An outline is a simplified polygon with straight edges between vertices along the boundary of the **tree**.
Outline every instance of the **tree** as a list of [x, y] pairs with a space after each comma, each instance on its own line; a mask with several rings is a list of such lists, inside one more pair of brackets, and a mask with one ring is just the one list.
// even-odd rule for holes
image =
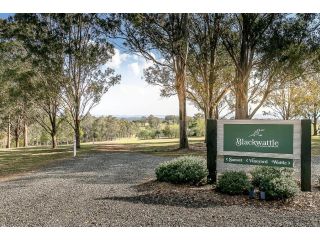
[[300, 97], [298, 100], [299, 112], [302, 117], [306, 118], [311, 119], [313, 127], [313, 135], [315, 136], [319, 134], [317, 134], [318, 128], [318, 120], [320, 116], [320, 94], [319, 96], [320, 89], [319, 78], [319, 74], [315, 74], [307, 77], [302, 84], [302, 86], [298, 88], [299, 94], [300, 92]]
[[64, 60], [64, 73], [65, 77], [63, 80], [65, 83], [62, 89], [62, 98], [69, 117], [71, 118], [70, 124], [74, 130], [77, 148], [80, 148], [80, 127], [81, 121], [86, 115], [100, 100], [103, 94], [107, 92], [109, 88], [120, 82], [120, 75], [115, 75], [114, 70], [105, 66], [105, 65], [111, 58], [114, 53], [113, 46], [108, 42], [106, 37], [98, 27], [97, 19], [97, 14], [58, 14], [55, 18], [63, 36]]
[[25, 83], [31, 79], [34, 75], [34, 74], [30, 66], [30, 63], [26, 57], [26, 52], [20, 42], [18, 41], [11, 35], [12, 25], [5, 21], [1, 21], [0, 46], [0, 52], [2, 63], [2, 67], [0, 70], [0, 78], [3, 83], [3, 96], [0, 105], [4, 110], [4, 114], [3, 117], [8, 121], [7, 130], [7, 148], [10, 148], [11, 138], [12, 131], [15, 137], [16, 147], [19, 147], [19, 138], [23, 129], [24, 137], [24, 146], [28, 146], [27, 126], [28, 126], [31, 114], [30, 107], [30, 103], [27, 98], [27, 91]]
[[28, 97], [34, 106], [35, 114], [34, 120], [38, 122], [51, 137], [52, 148], [56, 148], [57, 142], [56, 136], [57, 134], [58, 128], [63, 118], [61, 116], [61, 90], [64, 83], [63, 68], [63, 50], [61, 33], [56, 21], [56, 14], [16, 14], [14, 17], [15, 28], [12, 35], [17, 38], [23, 45], [27, 52], [27, 58], [32, 62], [32, 66], [36, 74], [32, 81], [29, 81], [26, 91], [29, 95]]
[[188, 63], [188, 85], [187, 89], [188, 97], [197, 107], [203, 111], [205, 119], [210, 118], [215, 118], [217, 114], [216, 112], [216, 108], [224, 96], [230, 89], [230, 83], [233, 76], [233, 67], [223, 46], [221, 40], [221, 14], [193, 14], [191, 18], [192, 20], [192, 24], [190, 24], [190, 50]]
[[152, 115], [149, 115], [147, 118], [148, 123], [151, 128], [158, 128], [160, 126], [161, 120], [159, 118]]
[[[188, 148], [186, 112], [186, 72], [189, 49], [188, 39], [189, 37], [189, 22], [190, 24], [189, 14], [127, 14], [123, 16], [123, 22], [120, 29], [125, 39], [125, 44], [132, 52], [139, 53], [147, 59], [153, 61], [157, 70], [165, 68], [165, 70], [169, 69], [173, 74], [173, 85], [174, 90], [177, 94], [179, 102], [179, 114], [180, 140], [179, 142], [180, 148]], [[159, 84], [158, 78], [153, 78], [151, 74], [145, 73], [146, 81], [152, 84]], [[158, 58], [154, 56], [158, 54]]]
[[[286, 81], [291, 81], [296, 78], [301, 76], [302, 72], [305, 68], [304, 64], [310, 50], [307, 46], [308, 33], [313, 30], [308, 27], [313, 20], [312, 15], [279, 14], [227, 14], [223, 20], [224, 30], [222, 35], [223, 43], [230, 56], [233, 61], [236, 71], [235, 77], [232, 82], [235, 99], [235, 119], [245, 119], [252, 118], [257, 111], [267, 99], [270, 93]], [[250, 111], [249, 106], [250, 101], [256, 107]]]
[[268, 115], [285, 120], [290, 120], [298, 118], [302, 115], [300, 113], [301, 99], [302, 95], [301, 94], [301, 86], [297, 86], [294, 84], [287, 84], [286, 86], [281, 89], [278, 90], [271, 93], [267, 101], [266, 101], [264, 106], [269, 108], [272, 110], [270, 111], [264, 111], [264, 115]]

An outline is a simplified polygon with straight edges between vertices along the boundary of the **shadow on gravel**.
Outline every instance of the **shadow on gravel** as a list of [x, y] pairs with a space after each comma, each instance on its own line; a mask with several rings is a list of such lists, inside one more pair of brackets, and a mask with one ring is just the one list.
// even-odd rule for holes
[[107, 200], [127, 202], [131, 203], [140, 204], [160, 205], [169, 206], [173, 206], [189, 208], [206, 208], [213, 207], [230, 205], [231, 202], [227, 203], [219, 197], [215, 197], [216, 194], [212, 190], [212, 188], [190, 187], [192, 186], [187, 187], [183, 185], [175, 185], [166, 183], [162, 183], [155, 180], [150, 180], [145, 182], [133, 185], [130, 188], [134, 189], [137, 194], [134, 196], [118, 196], [97, 198], [94, 200], [101, 200], [99, 201]]
[[164, 193], [158, 194], [160, 193], [148, 193], [143, 195], [123, 197], [122, 196], [114, 197], [109, 197], [97, 198], [94, 200], [109, 200], [125, 202], [137, 204], [144, 204], [157, 205], [172, 206], [190, 208], [207, 208], [212, 207], [223, 206], [227, 205], [222, 202], [211, 199], [210, 201], [206, 201], [202, 199], [197, 199], [195, 196], [194, 198], [189, 196], [187, 197], [181, 195]]

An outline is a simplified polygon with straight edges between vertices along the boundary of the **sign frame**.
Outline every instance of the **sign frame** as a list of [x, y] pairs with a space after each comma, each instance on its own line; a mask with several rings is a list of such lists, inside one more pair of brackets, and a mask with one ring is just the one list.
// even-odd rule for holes
[[[311, 191], [311, 120], [307, 119], [299, 120], [221, 120], [207, 119], [207, 130], [206, 134], [207, 138], [207, 166], [209, 173], [208, 178], [208, 182], [215, 183], [217, 180], [217, 160], [218, 156], [224, 156], [228, 155], [231, 156], [276, 158], [279, 159], [292, 159], [292, 162], [301, 160], [301, 191]], [[274, 124], [278, 125], [280, 124], [293, 125], [293, 154], [274, 153], [229, 151], [224, 151], [223, 146], [223, 129], [224, 124], [243, 124], [247, 125], [252, 124], [268, 124], [266, 125]]]

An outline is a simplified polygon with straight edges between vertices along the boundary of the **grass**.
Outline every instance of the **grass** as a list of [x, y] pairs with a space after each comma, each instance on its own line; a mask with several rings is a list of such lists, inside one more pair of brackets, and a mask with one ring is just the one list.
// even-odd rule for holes
[[173, 157], [185, 155], [190, 154], [204, 155], [206, 153], [196, 148], [204, 145], [204, 137], [194, 137], [189, 139], [190, 149], [186, 150], [179, 150], [179, 139], [161, 139], [141, 140], [134, 138], [121, 139], [113, 142], [106, 142], [97, 144], [95, 149], [98, 151], [126, 151], [144, 153], [160, 156], [166, 156]]
[[[61, 146], [56, 149], [51, 149], [50, 147], [43, 146], [39, 147], [18, 148], [10, 149], [0, 149], [0, 177], [16, 174], [29, 171], [38, 169], [64, 159], [69, 158], [71, 159], [73, 155], [73, 151], [72, 146]], [[80, 150], [78, 150], [78, 156], [95, 150], [92, 146], [84, 144]]]
[[312, 152], [312, 156], [319, 156], [320, 154], [320, 136], [313, 136], [312, 139], [312, 147], [311, 145]]
[[[158, 156], [176, 157], [189, 154], [206, 156], [206, 153], [203, 148], [204, 144], [204, 138], [189, 138], [190, 150], [179, 150], [179, 139], [163, 139], [143, 140], [139, 140], [135, 138], [128, 138], [126, 139], [121, 139], [114, 141], [93, 143], [86, 143], [81, 145], [81, 148], [78, 152], [78, 156], [88, 153], [107, 152], [117, 152], [126, 151], [135, 152], [155, 155]], [[67, 146], [60, 146], [54, 150], [49, 147], [32, 147], [6, 150], [8, 149], [0, 149], [0, 177], [6, 176], [38, 169], [65, 159], [72, 159], [73, 154], [71, 145]], [[312, 156], [320, 156], [320, 136], [312, 137]]]

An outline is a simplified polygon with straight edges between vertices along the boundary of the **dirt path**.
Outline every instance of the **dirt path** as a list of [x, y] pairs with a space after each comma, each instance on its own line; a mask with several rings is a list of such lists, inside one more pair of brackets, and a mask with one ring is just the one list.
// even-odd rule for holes
[[[144, 154], [120, 152], [116, 153], [102, 153], [85, 156], [75, 160], [64, 161], [55, 166], [0, 182], [0, 226], [320, 226], [320, 218], [317, 211], [307, 213], [303, 211], [284, 211], [280, 209], [271, 209], [267, 207], [260, 207], [256, 204], [223, 204], [223, 201], [215, 201], [207, 190], [200, 202], [193, 194], [188, 197], [186, 193], [174, 189], [167, 195], [153, 186], [144, 183], [154, 178], [154, 169], [161, 162], [168, 160], [168, 158], [151, 156]], [[205, 191], [205, 189], [196, 190], [194, 192]], [[161, 187], [166, 188], [166, 184]]]

